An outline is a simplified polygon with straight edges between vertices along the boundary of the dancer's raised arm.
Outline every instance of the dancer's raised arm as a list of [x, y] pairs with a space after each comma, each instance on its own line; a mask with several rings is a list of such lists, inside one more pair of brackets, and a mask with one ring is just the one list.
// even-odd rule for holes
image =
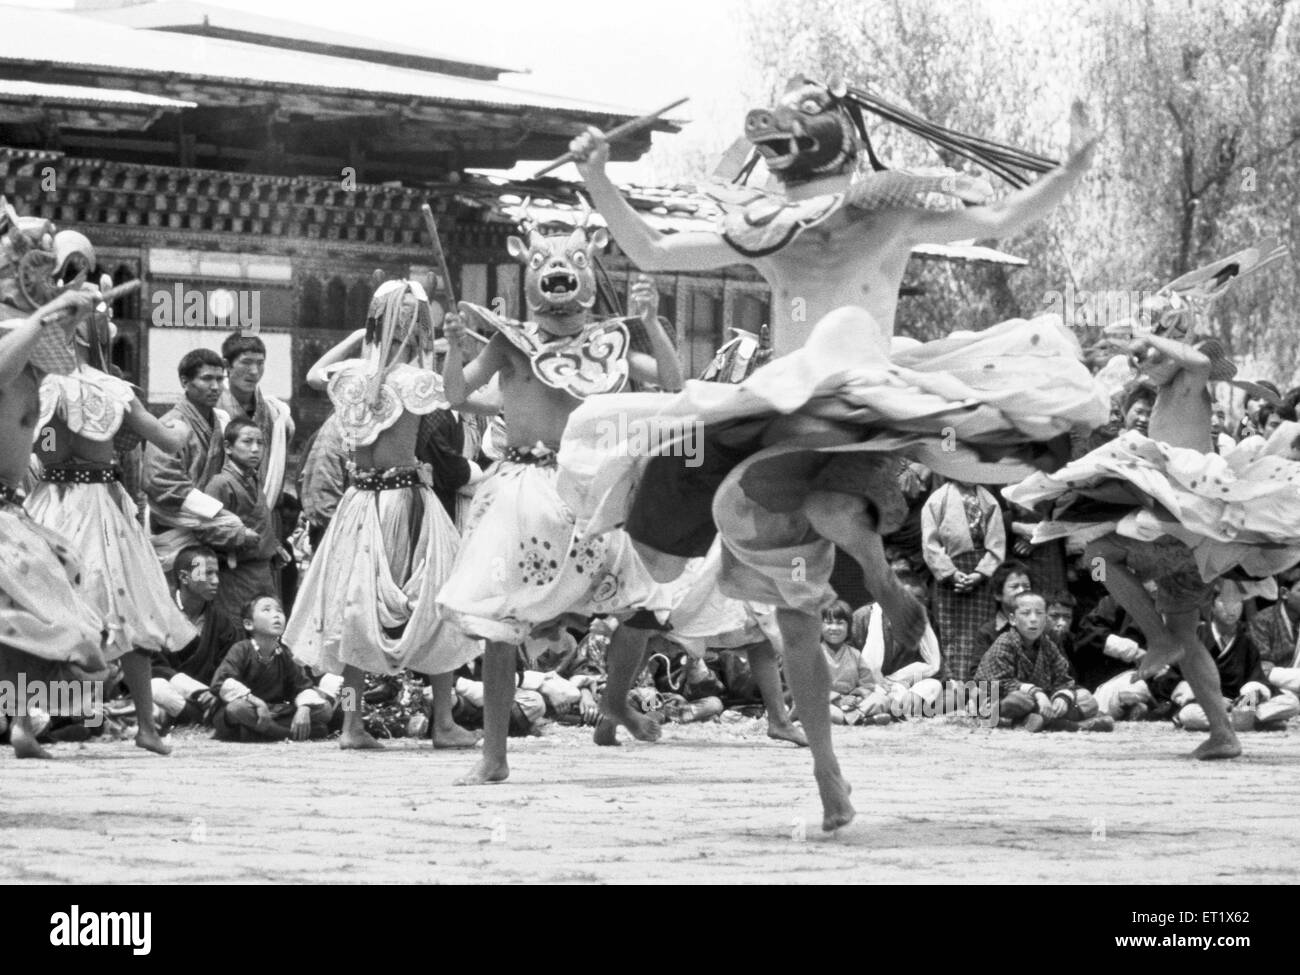
[[137, 396], [133, 401], [130, 410], [124, 418], [124, 426], [133, 433], [168, 453], [178, 453], [187, 445], [189, 434], [188, 429], [183, 426], [171, 427], [165, 425], [150, 413]]
[[35, 311], [21, 324], [16, 326], [0, 337], [0, 386], [6, 386], [14, 381], [26, 366], [35, 347], [42, 328], [66, 328], [66, 322], [46, 321], [62, 315], [71, 315], [75, 320], [92, 308], [93, 298], [85, 292], [73, 290], [64, 293]]
[[352, 357], [361, 347], [365, 339], [366, 329], [362, 328], [355, 331], [328, 351], [309, 369], [306, 378], [307, 383], [314, 389], [323, 390], [327, 388], [329, 379], [327, 370], [329, 366]]
[[1031, 185], [991, 204], [968, 207], [954, 211], [920, 211], [913, 226], [916, 243], [945, 243], [953, 240], [1002, 238], [1027, 226], [1049, 214], [1079, 182], [1091, 163], [1098, 136], [1089, 121], [1086, 108], [1081, 101], [1075, 101], [1071, 115], [1071, 134], [1065, 164], [1041, 177]]
[[604, 171], [610, 148], [600, 129], [590, 127], [570, 143], [570, 151], [577, 154], [577, 167], [596, 208], [605, 220], [614, 239], [632, 262], [643, 271], [693, 270], [700, 271], [717, 269], [741, 262], [736, 252], [716, 234], [704, 231], [664, 235], [648, 225], [636, 213]]
[[444, 319], [444, 334], [448, 342], [448, 349], [443, 368], [444, 395], [453, 408], [461, 409], [468, 405], [478, 407], [471, 412], [489, 412], [483, 407], [488, 407], [495, 402], [499, 408], [500, 397], [480, 397], [471, 405], [470, 395], [486, 384], [504, 365], [503, 340], [496, 334], [467, 368], [463, 364], [462, 340], [467, 328], [459, 314], [449, 312]]
[[639, 315], [653, 351], [652, 356], [634, 352], [629, 354], [629, 368], [632, 376], [639, 381], [655, 383], [668, 392], [677, 392], [684, 386], [680, 360], [660, 321], [658, 314], [659, 296], [653, 280], [647, 276], [643, 275], [638, 277], [631, 290], [630, 303], [633, 313]]

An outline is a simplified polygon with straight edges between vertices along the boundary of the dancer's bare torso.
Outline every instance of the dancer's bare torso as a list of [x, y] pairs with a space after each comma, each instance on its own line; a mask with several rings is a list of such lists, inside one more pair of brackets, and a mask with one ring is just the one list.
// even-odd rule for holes
[[893, 334], [899, 288], [910, 258], [915, 214], [901, 210], [865, 212], [846, 207], [819, 226], [808, 229], [778, 253], [747, 262], [761, 273], [772, 289], [773, 346], [779, 356], [803, 347], [814, 324], [837, 307], [856, 306], [869, 312], [886, 340]]
[[1151, 412], [1147, 433], [1151, 439], [1176, 447], [1206, 452], [1211, 449], [1212, 404], [1207, 385], [1209, 380], [1211, 363], [1205, 355], [1189, 345], [1156, 336], [1148, 336], [1135, 342], [1131, 348], [1134, 354], [1143, 355], [1143, 373], [1157, 388], [1156, 400]]
[[55, 416], [36, 438], [38, 456], [44, 465], [59, 464], [75, 461], [94, 464], [112, 465], [116, 459], [116, 451], [113, 441], [95, 441], [70, 431], [63, 420]]
[[352, 454], [358, 468], [385, 470], [396, 467], [410, 467], [418, 465], [415, 450], [421, 417], [405, 410], [392, 426], [380, 432], [372, 444], [357, 447]]
[[[814, 325], [830, 311], [847, 306], [862, 308], [875, 320], [885, 344], [893, 334], [899, 289], [914, 247], [925, 240], [956, 239], [965, 228], [963, 214], [899, 208], [864, 210], [847, 204], [815, 226], [805, 229], [779, 251], [760, 258], [745, 258], [714, 231], [687, 232], [659, 238], [654, 244], [639, 249], [635, 242], [646, 239], [648, 231], [620, 198], [610, 199], [604, 212], [614, 234], [631, 258], [645, 270], [710, 271], [742, 263], [755, 268], [772, 288], [772, 338], [775, 355], [784, 355], [803, 347]], [[791, 200], [848, 189], [847, 178], [830, 178], [790, 194]]]
[[509, 446], [527, 450], [540, 442], [554, 450], [558, 447], [570, 414], [580, 405], [581, 401], [565, 391], [548, 386], [537, 379], [527, 355], [512, 346], [501, 334], [493, 336], [487, 347], [466, 369], [471, 392], [496, 375], [498, 379]]

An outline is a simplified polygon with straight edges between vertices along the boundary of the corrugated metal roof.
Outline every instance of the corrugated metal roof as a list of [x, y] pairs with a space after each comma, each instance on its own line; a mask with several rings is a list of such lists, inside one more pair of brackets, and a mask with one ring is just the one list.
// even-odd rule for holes
[[118, 8], [75, 10], [77, 15], [136, 29], [155, 29], [205, 27], [304, 41], [309, 43], [378, 51], [386, 54], [439, 60], [469, 65], [502, 73], [528, 73], [523, 69], [477, 61], [461, 56], [403, 44], [399, 39], [381, 38], [329, 30], [312, 25], [188, 0], [163, 0], [155, 3], [140, 3]]
[[81, 86], [39, 83], [0, 79], [0, 98], [9, 99], [14, 98], [33, 99], [74, 104], [100, 104], [127, 107], [181, 110], [197, 107], [195, 103], [130, 91], [115, 89], [104, 89]]
[[0, 62], [99, 68], [126, 73], [241, 84], [282, 86], [319, 92], [405, 99], [422, 99], [470, 109], [479, 107], [490, 110], [539, 109], [576, 114], [636, 117], [638, 109], [539, 93], [497, 83], [318, 54], [285, 50], [227, 40], [160, 31], [136, 30], [65, 13], [1, 6]]

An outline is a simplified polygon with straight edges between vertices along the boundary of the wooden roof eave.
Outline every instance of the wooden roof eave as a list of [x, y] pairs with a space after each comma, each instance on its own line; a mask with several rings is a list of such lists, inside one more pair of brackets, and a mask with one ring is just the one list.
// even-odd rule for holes
[[[305, 107], [307, 113], [315, 112], [353, 115], [392, 111], [399, 106], [428, 106], [429, 110], [464, 119], [488, 120], [496, 117], [516, 125], [521, 116], [531, 116], [538, 125], [553, 127], [595, 122], [608, 128], [628, 120], [629, 116], [558, 107], [547, 109], [531, 106], [467, 100], [442, 100], [398, 93], [386, 94], [344, 88], [305, 89], [294, 85], [238, 81], [201, 75], [183, 76], [170, 72], [165, 75], [126, 68], [110, 69], [59, 64], [46, 60], [5, 63], [6, 74], [109, 88], [123, 88], [159, 96], [194, 102], [203, 107], [247, 107], [273, 102], [278, 105], [285, 102]], [[680, 132], [680, 125], [671, 120], [657, 119], [648, 131]]]

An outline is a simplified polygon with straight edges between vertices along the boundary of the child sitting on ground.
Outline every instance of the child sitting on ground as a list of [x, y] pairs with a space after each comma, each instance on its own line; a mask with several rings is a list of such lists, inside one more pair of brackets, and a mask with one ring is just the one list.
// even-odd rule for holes
[[280, 640], [285, 626], [285, 616], [278, 598], [268, 593], [255, 596], [244, 606], [242, 623], [248, 638], [232, 646], [216, 672], [210, 689], [219, 701], [213, 720], [217, 740], [242, 742], [317, 739], [326, 737], [333, 707], [315, 688], [304, 667], [297, 663]]
[[[1242, 620], [1243, 600], [1235, 583], [1221, 579], [1216, 584], [1209, 622], [1201, 624], [1200, 635], [1203, 644], [1213, 658], [1219, 677], [1221, 694], [1234, 729], [1240, 731], [1280, 728], [1298, 712], [1293, 702], [1281, 698], [1275, 702], [1262, 665], [1260, 654], [1249, 627]], [[1158, 681], [1154, 693], [1161, 694], [1163, 688], [1158, 685], [1176, 682], [1169, 699], [1180, 709], [1175, 721], [1188, 731], [1207, 731], [1210, 727], [1204, 706], [1175, 666], [1166, 676]]]
[[830, 710], [832, 723], [852, 725], [871, 723], [888, 724], [891, 720], [886, 703], [873, 696], [876, 686], [869, 667], [864, 663], [860, 652], [848, 642], [851, 611], [846, 602], [838, 600], [822, 612], [822, 648], [830, 675]]
[[1081, 710], [1076, 687], [1066, 656], [1047, 633], [1047, 606], [1044, 596], [1026, 590], [1015, 597], [1011, 627], [999, 636], [977, 667], [974, 680], [982, 687], [998, 681], [1000, 719], [1012, 724], [1021, 723], [1027, 731], [1058, 730], [1112, 731], [1115, 723], [1108, 715], [1096, 715], [1094, 701], [1090, 718]]

